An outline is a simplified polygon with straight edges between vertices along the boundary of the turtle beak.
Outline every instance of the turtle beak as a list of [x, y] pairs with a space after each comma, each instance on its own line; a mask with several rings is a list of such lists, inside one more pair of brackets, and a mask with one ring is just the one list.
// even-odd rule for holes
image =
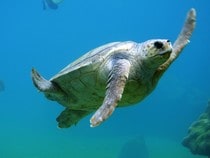
[[172, 48], [169, 48], [169, 49], [159, 52], [159, 55], [171, 54], [172, 50]]

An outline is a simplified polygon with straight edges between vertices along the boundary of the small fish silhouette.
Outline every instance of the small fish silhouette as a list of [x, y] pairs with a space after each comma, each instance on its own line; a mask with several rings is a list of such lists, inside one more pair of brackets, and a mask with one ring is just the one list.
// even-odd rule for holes
[[0, 92], [5, 90], [5, 87], [3, 81], [0, 80]]
[[46, 10], [48, 6], [50, 9], [58, 9], [58, 5], [64, 0], [42, 0], [43, 4], [43, 9]]

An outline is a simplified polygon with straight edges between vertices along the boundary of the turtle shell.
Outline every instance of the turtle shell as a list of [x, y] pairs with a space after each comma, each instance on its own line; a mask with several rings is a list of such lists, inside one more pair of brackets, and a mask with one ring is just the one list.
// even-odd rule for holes
[[[71, 107], [71, 109], [75, 109], [86, 110], [97, 109], [101, 104], [105, 96], [106, 84], [108, 76], [104, 75], [103, 70], [103, 66], [106, 62], [112, 56], [116, 53], [123, 52], [127, 52], [137, 43], [128, 41], [126, 42], [115, 42], [107, 44], [92, 50], [87, 53], [72, 63], [67, 66], [56, 75], [49, 80], [54, 83], [62, 89], [62, 91], [66, 94], [66, 98], [56, 98], [55, 100], [61, 103], [63, 105], [67, 107]], [[54, 100], [52, 97], [51, 100]]]

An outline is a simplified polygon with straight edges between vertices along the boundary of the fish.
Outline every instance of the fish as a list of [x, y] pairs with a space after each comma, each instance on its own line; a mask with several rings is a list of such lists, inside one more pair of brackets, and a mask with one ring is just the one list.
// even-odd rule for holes
[[55, 9], [53, 10], [58, 9], [58, 5], [64, 0], [44, 0], [42, 1], [43, 3], [43, 10], [46, 10], [48, 6], [50, 9]]
[[0, 80], [0, 92], [5, 90], [5, 88], [4, 84], [2, 80]]

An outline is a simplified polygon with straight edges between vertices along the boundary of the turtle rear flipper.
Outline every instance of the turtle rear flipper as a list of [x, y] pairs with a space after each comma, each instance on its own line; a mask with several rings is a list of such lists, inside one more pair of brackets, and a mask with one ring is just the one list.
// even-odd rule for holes
[[67, 128], [73, 125], [75, 125], [84, 117], [91, 113], [91, 111], [79, 110], [75, 110], [68, 108], [67, 108], [57, 117], [58, 127], [61, 128]]
[[53, 91], [51, 90], [56, 89], [56, 88], [55, 84], [54, 86], [52, 82], [47, 80], [43, 77], [34, 69], [32, 69], [32, 79], [33, 83], [37, 89], [43, 92]]
[[42, 92], [44, 92], [45, 96], [49, 99], [54, 101], [55, 100], [56, 100], [62, 104], [64, 104], [62, 103], [68, 100], [70, 100], [67, 96], [65, 92], [55, 83], [48, 80], [47, 80], [43, 77], [34, 69], [32, 69], [32, 79], [33, 83], [38, 90]]

